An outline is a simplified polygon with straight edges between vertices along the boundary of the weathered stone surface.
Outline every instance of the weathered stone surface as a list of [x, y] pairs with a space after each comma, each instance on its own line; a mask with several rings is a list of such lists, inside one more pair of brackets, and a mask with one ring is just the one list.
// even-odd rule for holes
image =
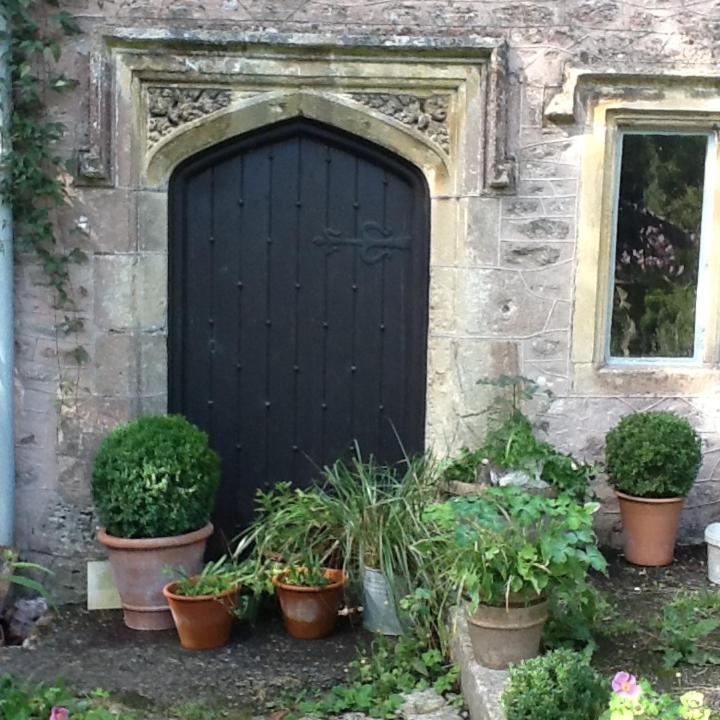
[[[505, 372], [543, 378], [559, 396], [546, 415], [552, 441], [581, 455], [601, 459], [605, 432], [625, 411], [654, 407], [672, 409], [690, 417], [706, 441], [707, 460], [683, 518], [681, 540], [700, 539], [701, 525], [719, 509], [720, 485], [716, 397], [720, 385], [712, 370], [680, 377], [674, 370], [599, 375], [593, 366], [571, 364], [572, 321], [579, 173], [591, 123], [586, 90], [576, 93], [563, 124], [543, 114], [563, 86], [566, 69], [581, 68], [618, 75], [714, 73], [720, 60], [720, 11], [715, 2], [701, 8], [676, 0], [629, 6], [619, 0], [485, 2], [379, 0], [372, 3], [313, 0], [247, 2], [212, 0], [202, 3], [165, 0], [71, 0], [67, 7], [79, 16], [84, 34], [67, 40], [58, 70], [78, 79], [78, 88], [52, 99], [51, 117], [69, 126], [58, 150], [79, 162], [86, 187], [71, 187], [67, 205], [56, 214], [60, 247], [82, 246], [92, 260], [71, 272], [85, 329], [78, 339], [91, 355], [61, 425], [54, 407], [59, 380], [77, 369], [63, 356], [75, 339], [54, 337], [58, 313], [44, 274], [28, 255], [20, 255], [16, 268], [17, 541], [21, 549], [35, 548], [38, 559], [53, 559], [62, 598], [82, 591], [83, 560], [95, 552], [89, 527], [88, 465], [99, 440], [112, 426], [139, 413], [162, 412], [167, 408], [167, 187], [171, 172], [187, 155], [259, 125], [293, 116], [288, 109], [336, 125], [395, 151], [424, 170], [431, 196], [431, 270], [427, 411], [427, 444], [442, 451], [481, 441], [489, 395], [475, 384], [476, 378]], [[479, 91], [462, 115], [458, 110], [472, 85], [452, 74], [454, 59], [432, 65], [438, 49], [506, 42], [508, 46], [505, 117]], [[517, 159], [516, 194], [486, 187], [490, 152], [482, 137], [486, 116], [509, 138], [504, 153]], [[130, 38], [134, 62], [145, 63], [145, 81], [124, 85], [113, 58], [99, 86], [101, 36]], [[278, 58], [265, 74], [249, 72], [249, 51], [235, 52], [247, 32], [253, 32], [268, 56], [294, 44], [293, 58]], [[147, 154], [160, 153], [195, 126], [201, 126], [196, 145], [180, 143], [153, 179], [145, 175]], [[633, 84], [612, 84], [613, 97], [668, 102], [668, 89]], [[619, 521], [611, 492], [601, 489], [604, 507], [597, 520], [604, 541], [618, 541]], [[254, 103], [263, 91], [279, 96], [264, 109], [232, 120], [236, 106]], [[323, 46], [374, 46], [355, 67], [342, 63], [357, 50], [326, 50]], [[717, 96], [714, 82], [699, 85], [693, 100]], [[470, 49], [466, 80], [486, 56]], [[412, 60], [400, 71], [387, 44]], [[202, 41], [189, 52], [187, 41], [192, 35]], [[120, 38], [109, 43], [116, 49], [127, 41]], [[430, 75], [448, 73], [438, 84]]]

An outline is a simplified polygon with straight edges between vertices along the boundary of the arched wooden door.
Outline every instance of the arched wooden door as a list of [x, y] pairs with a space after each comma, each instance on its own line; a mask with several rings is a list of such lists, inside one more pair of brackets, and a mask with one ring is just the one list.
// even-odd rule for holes
[[222, 481], [215, 520], [230, 537], [251, 518], [254, 492], [284, 480], [306, 486], [322, 466], [346, 455], [356, 439], [363, 453], [390, 462], [402, 457], [398, 436], [409, 453], [422, 451], [424, 442], [429, 260], [429, 201], [425, 180], [416, 168], [381, 147], [319, 123], [297, 119], [247, 134], [192, 157], [176, 170], [170, 184], [169, 410], [184, 415], [206, 431], [222, 460]]

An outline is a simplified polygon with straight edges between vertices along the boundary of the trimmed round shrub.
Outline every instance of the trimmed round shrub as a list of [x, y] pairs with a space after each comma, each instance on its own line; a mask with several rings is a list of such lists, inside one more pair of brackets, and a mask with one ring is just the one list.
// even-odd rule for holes
[[92, 477], [92, 495], [102, 523], [110, 535], [126, 538], [153, 538], [179, 535], [199, 529], [207, 523], [213, 510], [214, 500], [219, 483], [219, 457], [209, 446], [206, 434], [179, 415], [166, 416], [147, 416], [113, 429], [102, 442], [95, 458]]
[[525, 661], [510, 669], [509, 682], [502, 699], [506, 720], [598, 720], [607, 706], [610, 694], [607, 682], [589, 666], [587, 658], [584, 654], [565, 649], [559, 649], [544, 656]]
[[626, 416], [606, 435], [606, 464], [610, 481], [618, 491], [637, 497], [658, 498], [685, 497], [694, 483], [702, 460], [701, 439], [687, 420], [668, 411], [649, 411]]

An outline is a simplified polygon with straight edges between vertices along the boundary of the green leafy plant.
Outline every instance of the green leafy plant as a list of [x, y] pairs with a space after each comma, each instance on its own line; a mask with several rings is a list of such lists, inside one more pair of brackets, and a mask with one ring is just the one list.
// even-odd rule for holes
[[458, 456], [444, 468], [444, 476], [447, 481], [475, 482], [479, 468], [484, 464], [494, 470], [523, 472], [531, 480], [542, 480], [559, 492], [570, 495], [579, 501], [585, 500], [589, 490], [589, 483], [597, 473], [597, 468], [560, 451], [550, 444], [537, 438], [535, 428], [522, 409], [522, 401], [530, 401], [540, 394], [549, 400], [553, 397], [550, 391], [541, 387], [533, 380], [519, 376], [502, 375], [496, 379], [481, 379], [478, 383], [497, 387], [501, 392], [489, 412], [495, 427], [489, 431], [482, 446], [472, 451], [464, 447]]
[[[176, 581], [173, 590], [174, 594], [189, 597], [195, 597], [217, 595], [238, 588], [244, 577], [243, 569], [232, 563], [227, 556], [223, 556], [217, 560], [206, 563], [201, 572], [195, 576], [189, 576], [181, 572], [181, 578]], [[168, 572], [173, 573], [177, 571], [173, 568], [168, 568]]]
[[587, 654], [560, 649], [541, 657], [525, 661], [510, 670], [509, 682], [502, 699], [506, 720], [598, 720], [608, 703], [610, 691], [605, 680], [590, 667]]
[[0, 574], [0, 584], [7, 583], [23, 587], [44, 597], [51, 605], [54, 604], [45, 586], [38, 580], [26, 574], [29, 573], [52, 575], [52, 571], [40, 564], [25, 561], [21, 561], [16, 553], [10, 549], [5, 549], [0, 552], [0, 567], [4, 566], [7, 569], [6, 574]]
[[160, 537], [178, 535], [198, 529], [208, 522], [219, 482], [219, 458], [209, 447], [207, 435], [180, 416], [148, 416], [117, 427], [107, 435], [101, 444], [95, 458], [92, 479], [92, 495], [101, 520], [110, 534], [127, 538]]
[[[10, 125], [10, 151], [7, 156], [8, 178], [0, 188], [0, 192], [10, 200], [14, 218], [15, 248], [37, 261], [55, 295], [57, 356], [60, 374], [59, 402], [62, 406], [78, 391], [80, 366], [88, 360], [88, 352], [79, 342], [79, 334], [85, 327], [79, 311], [71, 279], [71, 266], [88, 261], [81, 247], [61, 247], [53, 221], [55, 212], [68, 203], [69, 174], [66, 160], [58, 150], [65, 133], [65, 125], [47, 118], [46, 97], [73, 89], [78, 84], [54, 68], [61, 57], [61, 38], [79, 34], [81, 30], [74, 17], [60, 6], [60, 0], [3, 0], [2, 9], [10, 30], [10, 60], [13, 106]], [[74, 368], [72, 376], [63, 375], [67, 366]]]
[[716, 591], [701, 591], [697, 592], [681, 592], [671, 602], [664, 606], [658, 625], [660, 642], [664, 665], [670, 668], [682, 663], [694, 665], [720, 664], [720, 618], [720, 593]]
[[614, 677], [612, 683], [612, 692], [607, 710], [601, 715], [600, 720], [630, 720], [651, 717], [661, 720], [710, 720], [713, 711], [706, 706], [702, 693], [695, 691], [686, 692], [677, 698], [669, 694], [655, 692], [646, 680], [638, 680], [627, 672], [618, 672]]
[[638, 497], [665, 498], [686, 496], [694, 483], [702, 460], [701, 440], [688, 421], [670, 412], [662, 411], [649, 411], [625, 416], [606, 436], [606, 457], [609, 480], [619, 491]]
[[78, 698], [68, 691], [62, 682], [50, 684], [32, 684], [21, 681], [8, 675], [2, 675], [0, 679], [0, 717], [4, 720], [46, 720], [50, 717], [61, 718], [65, 714], [57, 711], [63, 709], [68, 711], [67, 717], [71, 720], [132, 720], [133, 716], [112, 706], [108, 701], [108, 693], [98, 690]]
[[446, 660], [440, 651], [427, 645], [425, 641], [413, 635], [409, 635], [396, 640], [381, 638], [374, 641], [369, 651], [364, 653], [348, 667], [348, 681], [326, 693], [306, 695], [295, 703], [298, 714], [309, 716], [339, 715], [351, 712], [360, 712], [376, 718], [395, 718], [403, 702], [402, 693], [431, 688], [451, 699], [455, 699], [459, 675], [458, 668]]
[[315, 588], [325, 587], [331, 583], [331, 580], [326, 577], [326, 573], [319, 559], [309, 554], [305, 554], [301, 562], [297, 564], [292, 564], [278, 570], [278, 578], [285, 584], [298, 587]]
[[436, 531], [419, 545], [432, 558], [436, 566], [444, 568], [441, 586], [452, 589], [457, 603], [464, 596], [469, 599], [471, 611], [481, 604], [500, 606], [511, 604], [528, 604], [552, 593], [568, 597], [584, 588], [589, 569], [605, 572], [607, 563], [597, 547], [591, 520], [598, 507], [597, 503], [577, 504], [567, 497], [552, 499], [528, 494], [517, 488], [489, 488], [482, 496], [458, 498], [430, 507], [424, 515]]

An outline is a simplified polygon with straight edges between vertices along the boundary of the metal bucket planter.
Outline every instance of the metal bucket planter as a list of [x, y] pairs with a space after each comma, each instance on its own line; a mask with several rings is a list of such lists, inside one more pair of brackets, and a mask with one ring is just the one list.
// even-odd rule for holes
[[394, 595], [391, 591], [386, 577], [381, 571], [365, 567], [363, 577], [363, 626], [368, 631], [385, 635], [398, 636], [404, 634], [404, 629], [397, 613], [397, 609]]
[[475, 657], [478, 663], [491, 669], [502, 669], [538, 655], [543, 627], [548, 616], [548, 601], [542, 601], [527, 607], [499, 607], [480, 605], [474, 613], [468, 612], [469, 631]]

